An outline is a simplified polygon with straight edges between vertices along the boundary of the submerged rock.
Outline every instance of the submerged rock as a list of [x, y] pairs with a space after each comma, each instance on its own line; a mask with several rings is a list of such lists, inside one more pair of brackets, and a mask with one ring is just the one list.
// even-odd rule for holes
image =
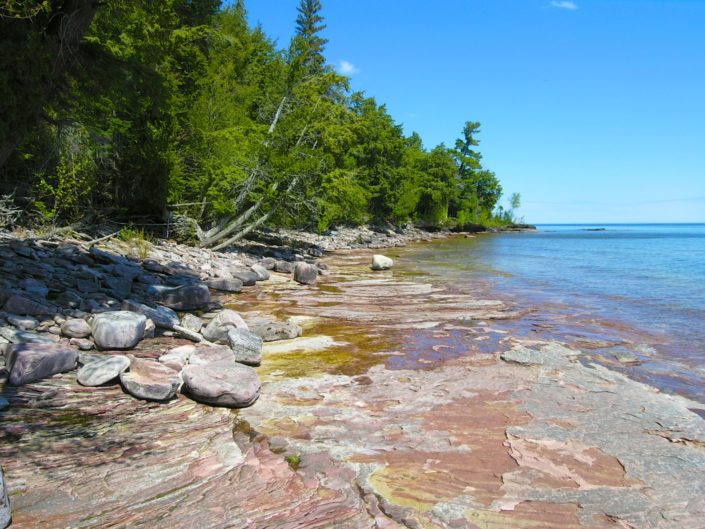
[[372, 257], [371, 269], [377, 271], [383, 270], [387, 270], [392, 268], [394, 264], [393, 260], [390, 258], [380, 254], [377, 254]]
[[294, 268], [294, 280], [299, 283], [309, 285], [315, 285], [317, 281], [319, 271], [317, 267], [313, 265], [303, 262], [298, 262]]
[[234, 355], [236, 362], [256, 366], [260, 365], [261, 361], [261, 356], [263, 341], [259, 336], [245, 329], [235, 328], [229, 330], [227, 336], [229, 345]]
[[125, 311], [118, 311], [99, 314], [94, 317], [91, 326], [93, 338], [96, 345], [99, 349], [130, 349], [136, 346], [143, 337], [145, 333], [147, 319], [144, 315], [133, 312]]
[[138, 359], [131, 355], [127, 355], [131, 362], [130, 371], [120, 373], [120, 380], [125, 390], [134, 397], [145, 400], [154, 401], [165, 401], [170, 399], [176, 394], [181, 382], [178, 372], [165, 365], [153, 360]]
[[198, 402], [218, 406], [240, 408], [250, 406], [256, 401], [259, 396], [261, 383], [258, 376], [254, 369], [240, 364], [234, 364], [227, 366], [216, 364], [212, 365], [188, 365], [182, 372], [184, 382], [182, 392]]
[[78, 352], [73, 349], [59, 345], [33, 344], [10, 345], [6, 354], [8, 369], [10, 373], [9, 380], [11, 384], [17, 386], [38, 381], [58, 373], [69, 371], [75, 368], [78, 360]]
[[252, 331], [260, 337], [265, 342], [293, 339], [302, 335], [302, 330], [300, 326], [291, 321], [285, 322], [273, 322], [258, 326], [253, 328]]
[[130, 360], [127, 356], [111, 355], [90, 362], [82, 367], [77, 374], [77, 379], [80, 384], [84, 386], [99, 386], [118, 378], [121, 373], [130, 367]]

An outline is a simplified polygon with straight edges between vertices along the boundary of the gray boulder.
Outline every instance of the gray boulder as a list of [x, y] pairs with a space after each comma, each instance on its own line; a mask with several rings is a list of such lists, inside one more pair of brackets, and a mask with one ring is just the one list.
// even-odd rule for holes
[[280, 260], [275, 263], [273, 269], [275, 272], [291, 274], [294, 268], [293, 264], [287, 261]]
[[218, 365], [188, 365], [182, 372], [184, 382], [182, 392], [188, 395], [195, 401], [216, 406], [221, 406], [235, 408], [247, 407], [253, 404], [259, 396], [261, 383], [258, 376], [254, 369], [240, 364], [233, 364], [228, 366]]
[[91, 326], [93, 338], [97, 348], [102, 349], [130, 349], [135, 347], [143, 337], [145, 333], [147, 319], [144, 315], [128, 311], [118, 311], [114, 312], [107, 312], [94, 316]]
[[77, 380], [81, 385], [94, 387], [99, 386], [118, 378], [121, 373], [130, 367], [130, 360], [127, 356], [111, 355], [92, 361], [80, 368], [77, 374]]
[[257, 281], [265, 281], [270, 279], [270, 272], [264, 267], [258, 264], [255, 264], [251, 266], [252, 271], [257, 275]]
[[231, 349], [234, 354], [235, 361], [243, 364], [257, 366], [261, 364], [261, 356], [263, 341], [259, 336], [245, 329], [233, 328], [228, 331], [228, 342]]
[[229, 346], [223, 345], [219, 346], [202, 348], [197, 349], [189, 358], [189, 365], [199, 365], [199, 366], [212, 364], [221, 365], [231, 365], [235, 363], [235, 354]]
[[156, 361], [136, 358], [128, 354], [131, 363], [129, 371], [120, 373], [120, 380], [125, 390], [134, 397], [145, 400], [154, 401], [167, 401], [175, 395], [181, 383], [179, 373], [167, 366]]
[[253, 270], [249, 269], [245, 269], [235, 268], [230, 271], [233, 277], [241, 280], [244, 286], [253, 286], [258, 279], [258, 275]]
[[85, 338], [71, 338], [69, 341], [70, 345], [77, 347], [82, 351], [86, 351], [94, 349], [95, 345], [93, 341]]
[[9, 500], [7, 488], [2, 467], [0, 467], [0, 529], [4, 529], [10, 525], [12, 521], [11, 508]]
[[189, 313], [186, 313], [182, 319], [181, 324], [182, 327], [194, 333], [199, 333], [203, 327], [203, 323], [201, 319], [197, 316]]
[[293, 322], [290, 321], [286, 322], [273, 322], [257, 326], [252, 329], [252, 332], [261, 337], [264, 342], [292, 339], [299, 337], [302, 333], [301, 327]]
[[225, 309], [217, 314], [204, 328], [202, 333], [205, 339], [211, 342], [225, 344], [228, 340], [227, 336], [228, 332], [231, 328], [240, 328], [247, 329], [248, 326], [238, 313], [229, 309]]
[[317, 281], [318, 275], [318, 268], [314, 265], [303, 262], [297, 262], [294, 268], [294, 280], [299, 283], [309, 285], [315, 285]]
[[211, 289], [230, 293], [237, 293], [241, 292], [243, 285], [242, 279], [234, 278], [214, 278], [216, 279], [211, 279], [206, 282], [207, 286]]
[[153, 296], [156, 301], [172, 309], [185, 311], [192, 310], [197, 310], [205, 307], [210, 303], [211, 299], [210, 292], [207, 285], [202, 283], [189, 284], [173, 287], [158, 285], [150, 285], [147, 290], [149, 294]]
[[145, 316], [153, 321], [157, 327], [171, 329], [176, 325], [180, 325], [180, 320], [177, 313], [173, 310], [164, 306], [150, 307], [144, 304], [134, 300], [125, 300], [122, 304], [122, 310], [134, 312], [145, 315]]
[[7, 321], [16, 327], [21, 330], [33, 330], [39, 326], [39, 321], [31, 316], [22, 316], [11, 314], [6, 317]]
[[61, 331], [63, 335], [72, 338], [85, 338], [91, 335], [91, 327], [84, 319], [69, 319], [61, 324]]
[[383, 270], [387, 270], [392, 268], [394, 264], [393, 260], [390, 258], [380, 254], [377, 254], [372, 257], [371, 269], [377, 271]]
[[17, 386], [38, 381], [56, 374], [72, 370], [76, 367], [79, 353], [75, 350], [61, 345], [31, 344], [10, 345], [6, 352], [6, 362], [10, 375], [9, 380], [10, 384]]

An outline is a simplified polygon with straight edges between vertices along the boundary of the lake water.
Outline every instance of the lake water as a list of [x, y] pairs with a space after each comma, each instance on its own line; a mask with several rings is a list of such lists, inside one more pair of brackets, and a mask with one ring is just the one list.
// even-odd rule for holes
[[[510, 301], [528, 314], [521, 321], [503, 324], [511, 331], [523, 336], [560, 339], [578, 346], [594, 359], [665, 390], [681, 393], [705, 403], [705, 224], [605, 225], [541, 225], [536, 233], [483, 234], [469, 239], [458, 238], [416, 248], [409, 257], [439, 281], [454, 283], [460, 287], [465, 283], [481, 284], [495, 295]], [[633, 357], [642, 363], [637, 366], [624, 366], [617, 358]]]

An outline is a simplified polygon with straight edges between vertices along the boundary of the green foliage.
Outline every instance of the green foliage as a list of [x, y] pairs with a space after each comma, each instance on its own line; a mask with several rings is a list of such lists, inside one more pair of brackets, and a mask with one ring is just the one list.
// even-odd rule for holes
[[148, 233], [147, 234], [143, 228], [135, 228], [132, 224], [123, 228], [118, 234], [118, 238], [129, 245], [130, 253], [143, 260], [147, 258], [151, 249], [154, 239], [152, 235]]
[[[310, 227], [323, 231], [333, 226], [373, 221], [400, 224], [410, 220], [436, 225], [504, 222], [520, 204], [501, 211], [496, 207], [503, 191], [494, 173], [483, 167], [478, 145], [479, 124], [468, 120], [453, 147], [425, 148], [417, 133], [406, 137], [383, 104], [349, 88], [348, 80], [325, 64], [325, 25], [321, 0], [299, 0], [294, 37], [282, 50], [259, 28], [249, 27], [243, 0], [221, 6], [219, 0], [127, 0], [35, 2], [0, 0], [0, 183], [38, 211], [47, 222], [68, 222], [94, 211], [164, 218], [167, 207], [182, 228], [194, 231], [193, 219], [204, 227], [252, 212], [269, 224]], [[63, 16], [71, 15], [84, 22], [76, 44], [68, 50], [57, 32]], [[130, 241], [145, 240], [144, 234], [125, 232]]]
[[300, 454], [293, 454], [285, 456], [285, 460], [286, 460], [290, 468], [295, 472], [300, 468], [301, 462], [301, 458]]

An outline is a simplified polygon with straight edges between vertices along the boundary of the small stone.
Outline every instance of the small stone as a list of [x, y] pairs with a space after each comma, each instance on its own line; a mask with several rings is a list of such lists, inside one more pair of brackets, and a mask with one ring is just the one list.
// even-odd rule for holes
[[252, 271], [257, 275], [257, 281], [265, 281], [270, 279], [270, 274], [268, 270], [262, 266], [257, 264], [251, 266]]
[[256, 401], [259, 395], [261, 385], [257, 374], [254, 369], [240, 364], [234, 364], [229, 366], [217, 365], [188, 365], [182, 372], [184, 383], [182, 391], [196, 401], [211, 405], [238, 408], [250, 406]]
[[183, 346], [177, 347], [170, 350], [159, 358], [158, 361], [179, 372], [188, 363], [190, 358], [197, 350], [196, 346], [190, 345]]
[[181, 326], [187, 329], [192, 332], [196, 333], [200, 332], [203, 326], [202, 320], [198, 316], [188, 313], [183, 316], [181, 323]]
[[88, 339], [84, 338], [71, 338], [69, 341], [70, 345], [77, 347], [79, 350], [83, 351], [92, 350], [95, 346], [94, 342]]
[[130, 367], [130, 359], [125, 356], [112, 355], [94, 361], [87, 364], [80, 368], [77, 374], [77, 380], [81, 385], [93, 387], [102, 385], [115, 379], [124, 371]]
[[96, 315], [91, 324], [92, 333], [95, 344], [100, 349], [130, 349], [136, 346], [143, 337], [145, 332], [147, 319], [144, 315], [126, 311], [118, 311], [114, 312], [108, 312]]
[[375, 254], [377, 255], [373, 255], [372, 260], [371, 269], [377, 271], [383, 270], [387, 270], [392, 268], [394, 264], [393, 260], [390, 258], [380, 254]]
[[63, 335], [72, 338], [85, 338], [91, 335], [91, 327], [84, 319], [68, 319], [61, 324], [61, 331]]
[[261, 338], [252, 332], [245, 329], [234, 328], [229, 330], [227, 337], [229, 345], [235, 356], [235, 361], [246, 365], [257, 366], [261, 364], [261, 355], [263, 342]]
[[29, 344], [11, 345], [6, 353], [7, 365], [10, 373], [9, 380], [11, 384], [17, 386], [38, 381], [58, 373], [69, 371], [75, 368], [78, 360], [78, 354], [76, 350], [61, 345]]
[[125, 390], [134, 397], [145, 400], [154, 401], [165, 401], [171, 398], [176, 394], [181, 382], [178, 372], [165, 365], [155, 361], [135, 358], [131, 355], [127, 355], [131, 362], [130, 371], [120, 373], [120, 380]]
[[315, 285], [317, 281], [318, 275], [318, 268], [314, 265], [309, 264], [304, 262], [298, 262], [294, 268], [294, 280], [299, 283], [309, 285]]
[[225, 344], [228, 341], [227, 334], [230, 328], [240, 328], [247, 329], [248, 326], [238, 313], [229, 309], [225, 309], [217, 314], [206, 326], [203, 330], [203, 335], [205, 339], [215, 343]]

